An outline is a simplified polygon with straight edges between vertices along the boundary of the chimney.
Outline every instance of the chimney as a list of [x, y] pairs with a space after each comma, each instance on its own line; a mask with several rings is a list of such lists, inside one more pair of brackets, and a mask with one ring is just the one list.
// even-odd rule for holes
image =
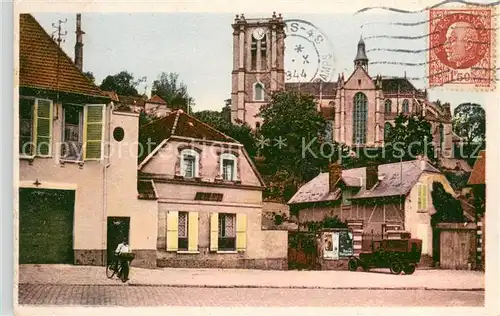
[[426, 167], [428, 159], [427, 157], [423, 155], [419, 155], [417, 158], [419, 162], [420, 165], [419, 166], [422, 171], [424, 171]]
[[339, 163], [335, 162], [334, 163], [330, 163], [329, 168], [329, 192], [334, 192], [335, 190], [335, 185], [337, 182], [341, 177], [342, 173], [342, 169]]
[[83, 71], [83, 34], [85, 34], [86, 33], [81, 30], [81, 14], [78, 13], [76, 16], [76, 32], [75, 57], [75, 63], [77, 67], [80, 71]]
[[370, 162], [367, 164], [366, 171], [366, 190], [370, 190], [377, 184], [378, 180], [378, 164], [374, 162]]

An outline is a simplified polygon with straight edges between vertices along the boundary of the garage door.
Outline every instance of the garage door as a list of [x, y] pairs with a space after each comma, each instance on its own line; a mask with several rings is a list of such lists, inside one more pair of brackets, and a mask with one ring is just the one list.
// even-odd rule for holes
[[73, 263], [73, 220], [75, 191], [39, 189], [20, 189], [19, 201], [19, 261], [21, 264], [26, 263]]

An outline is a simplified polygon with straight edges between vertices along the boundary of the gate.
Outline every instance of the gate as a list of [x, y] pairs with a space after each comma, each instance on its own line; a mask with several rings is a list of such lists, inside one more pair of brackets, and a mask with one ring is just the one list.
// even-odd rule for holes
[[312, 270], [317, 269], [318, 264], [317, 263], [318, 250], [317, 247], [317, 238], [315, 233], [307, 232], [294, 232], [288, 231], [288, 265], [289, 269], [299, 269]]

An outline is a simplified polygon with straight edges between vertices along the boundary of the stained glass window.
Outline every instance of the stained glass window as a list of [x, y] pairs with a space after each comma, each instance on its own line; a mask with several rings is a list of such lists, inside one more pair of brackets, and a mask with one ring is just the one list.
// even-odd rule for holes
[[366, 141], [366, 136], [367, 114], [367, 97], [363, 93], [359, 92], [354, 96], [353, 126], [353, 144], [364, 144]]

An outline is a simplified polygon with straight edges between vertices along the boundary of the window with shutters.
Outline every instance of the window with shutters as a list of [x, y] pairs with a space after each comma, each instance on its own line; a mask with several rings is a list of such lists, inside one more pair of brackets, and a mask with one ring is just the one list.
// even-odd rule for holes
[[365, 144], [366, 140], [367, 111], [368, 104], [367, 103], [367, 97], [363, 93], [359, 92], [355, 94], [354, 99], [353, 124], [353, 143], [359, 145]]
[[220, 170], [223, 180], [230, 181], [235, 181], [237, 178], [236, 172], [237, 168], [237, 160], [235, 155], [228, 153], [223, 153], [220, 158], [221, 164], [221, 170]]
[[188, 236], [188, 226], [189, 228], [188, 219], [188, 212], [179, 212], [178, 215], [178, 250], [188, 251], [188, 244], [189, 243]]
[[34, 156], [34, 111], [35, 99], [25, 99], [21, 98], [19, 101], [19, 154], [22, 156]]
[[418, 210], [421, 211], [426, 211], [427, 209], [427, 198], [428, 194], [427, 189], [427, 185], [425, 184], [417, 184], [418, 200]]
[[223, 251], [232, 251], [236, 250], [236, 214], [228, 214], [220, 213], [218, 219], [219, 223], [218, 232], [218, 250]]
[[263, 101], [264, 99], [264, 87], [262, 83], [257, 82], [257, 83], [254, 84], [254, 101]]
[[65, 160], [76, 161], [81, 161], [83, 158], [83, 120], [84, 106], [77, 105], [63, 104], [63, 141], [61, 145], [61, 158]]
[[21, 156], [33, 156], [50, 157], [52, 153], [52, 122], [53, 102], [50, 100], [20, 97], [19, 117], [20, 121], [19, 137], [20, 147], [19, 151]]
[[194, 178], [198, 176], [198, 171], [199, 155], [195, 150], [189, 149], [185, 149], [181, 151], [181, 175], [186, 178]]
[[386, 99], [385, 102], [385, 112], [387, 113], [391, 113], [392, 111], [392, 101], [390, 99]]
[[104, 117], [105, 105], [86, 105], [84, 111], [84, 125], [83, 140], [85, 156], [85, 160], [100, 160], [103, 155], [103, 139]]

